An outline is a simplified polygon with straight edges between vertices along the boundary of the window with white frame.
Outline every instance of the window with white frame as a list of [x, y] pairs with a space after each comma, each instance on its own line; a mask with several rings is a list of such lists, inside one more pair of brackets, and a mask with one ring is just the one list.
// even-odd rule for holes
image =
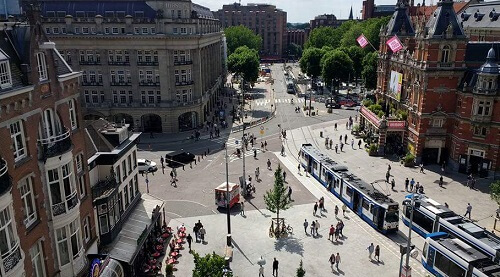
[[180, 83], [180, 79], [179, 70], [174, 70], [175, 80], [176, 83]]
[[127, 183], [124, 187], [123, 192], [125, 204], [125, 208], [127, 208], [129, 205], [128, 187], [128, 185]]
[[132, 91], [128, 91], [128, 101], [130, 104], [133, 103], [133, 92]]
[[125, 90], [120, 90], [120, 104], [126, 104], [127, 102], [127, 95]]
[[141, 91], [141, 102], [142, 104], [146, 104], [147, 102], [146, 97], [146, 93], [145, 91]]
[[85, 103], [88, 103], [86, 104], [90, 103], [90, 94], [89, 90], [84, 90], [84, 97]]
[[23, 158], [27, 155], [26, 146], [23, 127], [23, 122], [20, 120], [10, 124], [10, 131], [12, 143], [12, 147], [15, 161], [18, 161]]
[[80, 199], [82, 199], [86, 196], [87, 192], [85, 181], [85, 174], [83, 174], [78, 177], [78, 185], [79, 187]]
[[32, 177], [27, 177], [20, 181], [19, 186], [19, 190], [21, 195], [21, 199], [23, 204], [23, 222], [27, 228], [37, 221], [37, 211], [33, 189], [32, 181]]
[[161, 103], [161, 93], [160, 91], [156, 91], [156, 102], [157, 104]]
[[71, 223], [70, 224], [70, 233], [71, 247], [73, 255], [73, 259], [79, 256], [80, 251], [82, 248], [81, 238], [80, 231], [80, 225], [79, 218], [76, 219], [76, 220]]
[[11, 205], [10, 205], [0, 212], [0, 251], [3, 261], [19, 247], [19, 239], [17, 235], [17, 232], [13, 223], [12, 216], [13, 214]]
[[137, 195], [139, 193], [138, 184], [138, 178], [137, 173], [134, 177], [134, 186], [135, 194]]
[[118, 34], [118, 28], [116, 27], [112, 27], [112, 34]]
[[60, 167], [53, 169], [47, 170], [47, 178], [49, 182], [51, 204], [52, 206], [52, 211], [55, 216], [62, 214], [71, 209], [75, 207], [78, 201], [73, 172], [73, 164], [71, 160], [70, 162]]
[[31, 264], [33, 269], [33, 276], [36, 277], [46, 277], [45, 262], [45, 260], [42, 246], [41, 241], [37, 241], [30, 249]]
[[47, 67], [45, 54], [43, 52], [39, 52], [36, 54], [37, 62], [37, 66], [39, 78], [40, 81], [43, 81], [48, 79], [48, 76]]
[[56, 230], [57, 247], [57, 251], [59, 259], [60, 266], [63, 266], [69, 263], [73, 260], [78, 257], [81, 251], [82, 247], [79, 218], [78, 218], [69, 224]]
[[91, 238], [90, 225], [90, 216], [86, 216], [83, 221], [83, 234], [85, 243], [89, 242]]
[[134, 193], [133, 184], [133, 180], [132, 178], [129, 182], [129, 192], [130, 202], [132, 203], [133, 200], [135, 195]]
[[441, 53], [441, 62], [444, 63], [448, 63], [450, 60], [451, 47], [449, 45], [445, 45], [442, 50]]
[[115, 90], [113, 90], [112, 93], [113, 98], [113, 102], [114, 104], [118, 104], [118, 92]]
[[474, 126], [473, 128], [473, 132], [475, 136], [479, 136], [484, 137], [487, 135], [487, 127], [483, 126]]
[[72, 129], [74, 130], [75, 129], [78, 127], [77, 121], [76, 108], [75, 100], [74, 99], [70, 99], [68, 103], [69, 108], [69, 112], [71, 128]]
[[474, 110], [474, 115], [484, 116], [488, 116], [492, 114], [491, 113], [492, 101], [480, 100], [476, 101], [474, 102], [476, 102]]
[[134, 170], [137, 166], [137, 162], [136, 151], [133, 151], [132, 155], [133, 155], [132, 159], [134, 166]]
[[132, 169], [131, 155], [128, 155], [127, 158], [127, 165], [129, 170], [128, 171], [129, 174], [132, 173], [133, 167]]
[[11, 74], [9, 61], [7, 60], [5, 61], [1, 61], [0, 64], [0, 86], [2, 89], [11, 87], [12, 85], [12, 79]]
[[148, 91], [148, 103], [150, 104], [154, 104], [155, 102], [155, 98], [154, 91]]
[[140, 34], [140, 30], [139, 27], [134, 27], [134, 34]]
[[142, 27], [142, 34], [148, 34], [148, 28], [146, 27]]
[[122, 164], [122, 170], [123, 176], [123, 180], [125, 180], [127, 176], [126, 160], [123, 160], [121, 164]]
[[96, 90], [92, 90], [92, 103], [95, 104], [99, 103], [99, 99], [98, 94]]
[[432, 121], [432, 127], [438, 127], [438, 128], [442, 127], [444, 123], [444, 119], [442, 118], [434, 118]]
[[78, 173], [82, 172], [83, 168], [83, 154], [81, 153], [75, 156], [77, 157], [75, 158], [76, 162], [76, 172]]

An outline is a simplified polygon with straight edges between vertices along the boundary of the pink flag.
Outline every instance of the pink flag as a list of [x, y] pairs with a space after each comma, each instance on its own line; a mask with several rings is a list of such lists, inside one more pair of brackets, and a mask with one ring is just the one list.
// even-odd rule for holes
[[389, 47], [393, 53], [395, 53], [402, 49], [403, 47], [400, 41], [397, 36], [393, 36], [395, 37], [390, 38], [386, 43]]
[[365, 48], [368, 44], [368, 41], [366, 37], [362, 34], [356, 39], [358, 43], [361, 47], [361, 48]]

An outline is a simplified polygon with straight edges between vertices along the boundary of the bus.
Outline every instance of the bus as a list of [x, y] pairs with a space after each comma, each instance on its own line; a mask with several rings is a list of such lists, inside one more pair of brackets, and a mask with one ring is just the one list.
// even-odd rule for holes
[[[424, 195], [415, 194], [415, 207], [413, 216], [412, 229], [421, 236], [425, 238], [428, 234], [436, 232], [445, 232], [453, 238], [458, 238], [472, 245], [478, 249], [483, 253], [495, 261], [500, 261], [500, 238], [491, 232], [462, 216], [457, 214], [445, 206]], [[402, 219], [404, 224], [408, 226], [411, 210], [411, 195], [407, 195], [402, 204], [403, 208]]]
[[458, 238], [450, 238], [446, 232], [436, 232], [427, 235], [422, 253], [421, 262], [424, 268], [436, 276], [441, 277], [500, 277], [500, 265], [492, 260], [487, 256], [473, 246]]
[[296, 90], [295, 89], [295, 85], [292, 79], [287, 79], [286, 83], [287, 89], [287, 93], [294, 94], [295, 94]]
[[384, 194], [379, 191], [372, 185], [362, 180], [353, 174], [349, 172], [347, 167], [339, 164], [315, 148], [310, 144], [303, 144], [299, 153], [299, 158], [301, 166], [325, 187], [329, 192], [333, 194], [343, 202], [355, 213], [375, 229], [383, 233], [395, 232], [398, 230], [399, 218], [399, 204]]

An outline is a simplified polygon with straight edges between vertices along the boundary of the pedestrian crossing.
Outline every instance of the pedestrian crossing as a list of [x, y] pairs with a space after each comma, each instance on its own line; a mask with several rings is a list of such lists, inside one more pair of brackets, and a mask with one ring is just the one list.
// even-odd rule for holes
[[[274, 104], [285, 103], [291, 104], [291, 98], [287, 98], [283, 99], [279, 98], [280, 99], [274, 99], [274, 101], [270, 99], [262, 99], [256, 100], [254, 101], [254, 105], [259, 106], [266, 106], [270, 104]], [[304, 98], [298, 98], [293, 100], [294, 104], [297, 103], [304, 103]]]
[[[242, 159], [242, 156], [238, 157], [236, 154], [236, 148], [241, 148], [241, 140], [239, 139], [233, 138], [229, 138], [226, 142], [226, 138], [215, 138], [210, 141], [216, 142], [221, 144], [226, 143], [228, 150], [229, 162], [231, 162]], [[253, 157], [253, 149], [257, 149], [257, 154], [262, 153], [261, 149], [259, 149], [260, 145], [257, 147], [252, 148], [249, 144], [249, 150], [245, 151], [244, 156], [245, 154], [245, 158], [248, 157]]]

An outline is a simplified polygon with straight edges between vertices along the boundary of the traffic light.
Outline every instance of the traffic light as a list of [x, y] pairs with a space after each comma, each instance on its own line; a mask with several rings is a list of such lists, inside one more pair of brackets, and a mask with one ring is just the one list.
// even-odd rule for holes
[[[407, 244], [400, 244], [400, 254], [403, 255], [407, 253]], [[410, 247], [410, 253], [415, 247], [415, 246], [413, 243]]]

